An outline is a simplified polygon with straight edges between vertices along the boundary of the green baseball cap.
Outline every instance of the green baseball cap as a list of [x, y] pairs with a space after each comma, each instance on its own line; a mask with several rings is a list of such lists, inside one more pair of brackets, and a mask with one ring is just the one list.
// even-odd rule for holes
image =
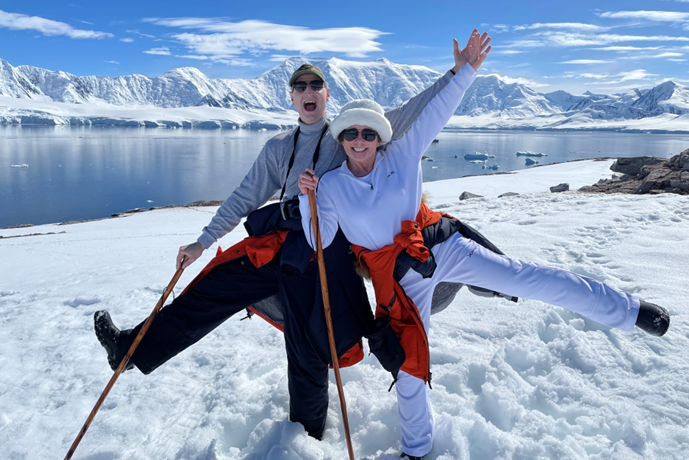
[[327, 82], [325, 77], [321, 69], [317, 66], [310, 64], [303, 64], [293, 73], [289, 81], [289, 86], [292, 87], [300, 76], [307, 74], [312, 74], [318, 77], [324, 82], [327, 88]]

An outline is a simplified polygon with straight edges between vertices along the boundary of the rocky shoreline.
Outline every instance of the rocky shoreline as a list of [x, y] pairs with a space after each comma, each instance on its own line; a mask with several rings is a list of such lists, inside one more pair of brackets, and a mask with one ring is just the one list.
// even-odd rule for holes
[[615, 173], [611, 179], [602, 179], [595, 185], [581, 187], [577, 192], [584, 193], [603, 193], [652, 194], [673, 193], [683, 195], [689, 194], [689, 148], [679, 154], [667, 159], [650, 156], [619, 158], [613, 164], [610, 169]]

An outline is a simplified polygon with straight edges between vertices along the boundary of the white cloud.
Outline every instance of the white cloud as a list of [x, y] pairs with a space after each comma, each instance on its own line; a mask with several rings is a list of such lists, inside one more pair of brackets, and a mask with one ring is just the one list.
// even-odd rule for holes
[[624, 46], [607, 46], [609, 47], [592, 48], [596, 50], [611, 51], [616, 51], [620, 52], [633, 51], [656, 50], [660, 49], [662, 47], [646, 47]]
[[492, 26], [491, 25], [490, 30], [491, 32], [500, 33], [502, 33], [509, 32], [510, 28], [510, 26], [509, 25], [501, 24], [496, 24]]
[[130, 43], [134, 42], [134, 39], [130, 38], [123, 38], [119, 40], [126, 43]]
[[632, 80], [645, 80], [651, 77], [655, 77], [659, 75], [655, 74], [651, 74], [646, 71], [646, 70], [640, 69], [627, 72], [622, 72], [617, 75], [623, 78], [618, 81], [622, 82]]
[[514, 50], [496, 50], [495, 53], [500, 54], [511, 55], [516, 54], [520, 54], [525, 52], [526, 51]]
[[669, 58], [668, 61], [677, 62], [685, 62], [688, 60], [686, 59], [681, 59]]
[[39, 17], [15, 13], [10, 13], [0, 10], [0, 27], [4, 27], [15, 30], [35, 30], [47, 36], [63, 35], [75, 39], [93, 39], [112, 38], [113, 34], [103, 32], [75, 29], [71, 26], [65, 23]]
[[679, 57], [684, 55], [682, 53], [670, 52], [666, 52], [658, 55], [648, 56], [651, 58], [658, 58], [675, 57]]
[[680, 22], [689, 21], [689, 13], [681, 12], [659, 11], [631, 11], [609, 12], [602, 13], [600, 16], [603, 18], [613, 18], [636, 19], [644, 19], [659, 22]]
[[271, 56], [270, 61], [277, 62], [282, 62], [288, 59], [293, 58], [299, 57], [303, 57], [305, 56], [297, 55], [288, 55], [278, 54], [274, 54], [272, 55]]
[[180, 33], [173, 36], [195, 53], [217, 57], [221, 59], [235, 57], [250, 52], [273, 50], [281, 50], [297, 52], [304, 54], [332, 52], [343, 53], [351, 57], [366, 57], [367, 53], [383, 51], [375, 40], [385, 32], [361, 27], [318, 29], [277, 24], [259, 20], [249, 20], [238, 22], [230, 22], [220, 18], [149, 18], [144, 21], [159, 25], [190, 30], [195, 29], [207, 34], [189, 33]]
[[523, 30], [546, 29], [574, 29], [586, 32], [600, 32], [609, 30], [611, 27], [604, 27], [590, 24], [578, 23], [536, 23], [529, 25], [515, 26], [512, 30], [518, 31]]
[[689, 30], [689, 13], [685, 12], [659, 11], [645, 11], [635, 11], [607, 12], [602, 14], [601, 17], [618, 18], [625, 18], [638, 19], [656, 22], [670, 22], [676, 24], [681, 24], [683, 29]]
[[127, 33], [135, 34], [136, 35], [147, 38], [157, 38], [153, 35], [152, 35], [139, 32], [141, 31], [135, 30], [126, 30]]
[[506, 47], [517, 48], [542, 47], [570, 47], [593, 46], [603, 46], [617, 43], [643, 41], [663, 41], [667, 42], [676, 41], [681, 41], [685, 42], [689, 41], [689, 37], [677, 36], [654, 36], [632, 35], [608, 34], [588, 34], [570, 33], [555, 31], [541, 32], [535, 34], [527, 40], [518, 40], [511, 43]]
[[115, 64], [121, 64], [117, 61], [106, 60], [107, 61], [103, 61], [106, 63]]
[[583, 73], [576, 77], [579, 78], [584, 78], [601, 79], [606, 78], [609, 76], [605, 74], [597, 74], [587, 73]]
[[561, 64], [582, 64], [586, 65], [593, 64], [607, 64], [615, 61], [599, 60], [593, 60], [581, 59], [579, 60], [575, 60], [559, 62]]
[[161, 47], [157, 48], [153, 48], [149, 50], [142, 52], [146, 54], [159, 55], [171, 55], [169, 48], [165, 47]]
[[200, 60], [207, 60], [211, 59], [207, 56], [191, 55], [175, 55], [175, 57], [182, 58]]
[[250, 66], [254, 65], [253, 62], [247, 59], [229, 59], [199, 55], [175, 55], [175, 57], [181, 58], [198, 60], [205, 61], [216, 62], [230, 65], [239, 66]]
[[657, 59], [660, 58], [673, 58], [680, 57], [684, 55], [683, 53], [669, 52], [653, 55], [638, 55], [621, 57], [618, 59], [635, 60]]

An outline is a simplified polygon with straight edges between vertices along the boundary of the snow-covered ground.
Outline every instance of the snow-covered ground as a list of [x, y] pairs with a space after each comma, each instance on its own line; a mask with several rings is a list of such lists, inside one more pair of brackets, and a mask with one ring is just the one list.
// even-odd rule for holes
[[[680, 196], [550, 194], [547, 187], [568, 181], [572, 189], [610, 175], [609, 162], [581, 161], [492, 176], [471, 177], [426, 184], [432, 205], [473, 224], [510, 256], [565, 268], [610, 284], [667, 307], [672, 315], [671, 329], [665, 337], [607, 329], [560, 308], [533, 301], [512, 302], [475, 297], [463, 289], [449, 308], [431, 319], [432, 401], [436, 425], [435, 444], [427, 459], [685, 459], [689, 450], [689, 301], [689, 198]], [[212, 216], [216, 208], [176, 208], [72, 225], [0, 230], [0, 364], [0, 457], [13, 460], [63, 458], [112, 373], [91, 328], [93, 311], [108, 308], [117, 324], [131, 327], [149, 314], [173, 273], [177, 247], [193, 241]], [[331, 380], [329, 420], [323, 442], [308, 437], [301, 426], [289, 422], [284, 342], [281, 333], [259, 319], [241, 321], [236, 317], [147, 377], [133, 370], [120, 377], [75, 454], [74, 459], [304, 460], [343, 459], [347, 457], [334, 376]], [[387, 393], [391, 380], [371, 355], [360, 364], [342, 371], [356, 459], [393, 460], [400, 454], [395, 392]], [[174, 292], [179, 293], [216, 251], [214, 247], [186, 271]], [[224, 248], [245, 237], [241, 227], [220, 241]], [[459, 202], [457, 196], [466, 190], [486, 197]], [[506, 191], [519, 192], [519, 196], [496, 198]], [[6, 237], [51, 232], [56, 234], [10, 238]]]

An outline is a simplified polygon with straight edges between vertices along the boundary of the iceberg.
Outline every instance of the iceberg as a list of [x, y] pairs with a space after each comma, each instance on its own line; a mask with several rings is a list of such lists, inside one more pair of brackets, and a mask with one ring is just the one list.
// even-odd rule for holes
[[547, 155], [543, 153], [539, 153], [530, 151], [517, 151], [517, 156], [537, 157], [542, 157], [547, 156]]
[[495, 156], [493, 155], [485, 154], [480, 152], [476, 152], [473, 154], [465, 154], [464, 158], [467, 160], [486, 160], [489, 158], [495, 158]]

